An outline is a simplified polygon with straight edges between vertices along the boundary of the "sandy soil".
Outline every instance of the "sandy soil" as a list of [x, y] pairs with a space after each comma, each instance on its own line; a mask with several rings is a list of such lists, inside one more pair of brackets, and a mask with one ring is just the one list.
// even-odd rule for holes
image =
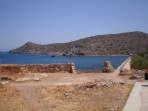
[[14, 88], [9, 87], [0, 85], [0, 111], [29, 111], [30, 109], [30, 107], [27, 100], [25, 98], [21, 97], [19, 91], [14, 89]]
[[50, 87], [42, 88], [40, 93], [43, 95], [42, 101], [43, 100], [47, 105], [48, 109], [49, 109], [52, 111], [83, 111], [81, 110], [90, 111], [108, 111], [112, 109], [118, 109], [118, 111], [122, 111], [122, 110], [127, 99], [127, 98], [132, 86], [130, 85], [126, 85], [116, 84], [106, 87], [98, 87], [100, 88], [95, 87], [87, 89], [84, 88], [85, 85], [81, 85], [63, 86], [54, 86]]
[[[110, 81], [120, 82], [124, 83], [126, 78], [129, 78], [125, 76], [120, 76], [115, 73], [83, 73], [79, 74], [61, 73], [47, 73], [48, 77], [44, 78], [43, 78], [39, 81], [32, 81], [20, 82], [18, 83], [14, 82], [7, 85], [17, 90], [22, 98], [25, 98], [27, 101], [27, 105], [29, 105], [30, 106], [28, 111], [49, 111], [50, 108], [50, 111], [70, 111], [68, 110], [80, 111], [82, 110], [82, 106], [85, 110], [90, 109], [87, 111], [108, 111], [108, 110], [117, 106], [119, 107], [120, 111], [123, 107], [131, 90], [132, 86], [136, 80], [129, 80], [127, 79], [126, 82], [130, 84], [131, 85], [126, 85], [124, 86], [120, 85], [116, 85], [109, 87], [100, 88], [96, 89], [94, 88], [89, 92], [86, 90], [77, 90], [77, 88], [72, 91], [68, 92], [68, 94], [73, 94], [71, 95], [71, 99], [59, 99], [65, 97], [61, 94], [63, 94], [68, 91], [66, 90], [69, 89], [73, 89], [74, 85], [81, 85], [85, 83], [97, 81], [104, 81], [112, 80]], [[124, 98], [123, 101], [122, 100], [118, 106], [118, 99], [116, 95], [118, 89], [119, 97]], [[63, 91], [56, 91], [56, 89], [60, 86], [61, 88], [61, 86], [67, 88]], [[115, 101], [114, 104], [107, 102], [107, 97], [111, 101]], [[84, 100], [84, 104], [83, 102], [82, 100]], [[124, 94], [121, 93], [124, 92]], [[72, 103], [74, 102], [75, 104]], [[79, 104], [82, 103], [81, 105]]]

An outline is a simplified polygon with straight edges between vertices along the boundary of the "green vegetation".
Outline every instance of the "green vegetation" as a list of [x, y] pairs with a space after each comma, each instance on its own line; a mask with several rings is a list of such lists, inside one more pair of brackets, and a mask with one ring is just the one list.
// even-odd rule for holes
[[80, 51], [82, 50], [77, 50], [75, 53], [75, 55], [82, 55], [80, 56], [86, 55], [82, 52]]
[[148, 60], [147, 55], [145, 56], [142, 54], [137, 54], [139, 55], [134, 55], [131, 62], [131, 67], [134, 69], [142, 70], [147, 68], [148, 66]]

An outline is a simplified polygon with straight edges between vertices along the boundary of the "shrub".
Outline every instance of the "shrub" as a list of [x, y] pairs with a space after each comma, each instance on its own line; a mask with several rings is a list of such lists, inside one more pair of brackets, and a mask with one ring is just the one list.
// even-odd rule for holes
[[79, 50], [74, 53], [77, 55], [82, 55], [80, 56], [85, 55], [84, 53]]
[[147, 68], [148, 66], [148, 59], [139, 55], [134, 55], [131, 62], [131, 67], [134, 69], [142, 70]]

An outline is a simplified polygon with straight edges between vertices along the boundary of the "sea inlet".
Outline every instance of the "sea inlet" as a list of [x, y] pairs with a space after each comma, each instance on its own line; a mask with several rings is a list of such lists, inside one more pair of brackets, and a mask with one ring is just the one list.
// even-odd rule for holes
[[98, 71], [103, 69], [103, 65], [104, 61], [110, 61], [115, 69], [119, 67], [128, 57], [129, 56], [67, 56], [69, 57], [63, 56], [54, 55], [40, 54], [17, 54], [1, 53], [0, 56], [0, 64], [49, 64], [66, 63], [74, 63], [76, 67], [77, 70], [84, 71]]

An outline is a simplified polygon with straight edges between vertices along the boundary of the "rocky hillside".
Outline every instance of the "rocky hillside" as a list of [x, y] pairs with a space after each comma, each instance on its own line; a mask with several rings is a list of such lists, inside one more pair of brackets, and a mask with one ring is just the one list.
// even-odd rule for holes
[[66, 43], [61, 43], [45, 45], [36, 44], [31, 42], [28, 42], [22, 46], [16, 49], [10, 51], [10, 53], [37, 53], [50, 54], [69, 55], [124, 55], [143, 52], [144, 53], [148, 53], [148, 34], [141, 32], [130, 32], [126, 33], [114, 34], [102, 35], [98, 35], [70, 42]]

